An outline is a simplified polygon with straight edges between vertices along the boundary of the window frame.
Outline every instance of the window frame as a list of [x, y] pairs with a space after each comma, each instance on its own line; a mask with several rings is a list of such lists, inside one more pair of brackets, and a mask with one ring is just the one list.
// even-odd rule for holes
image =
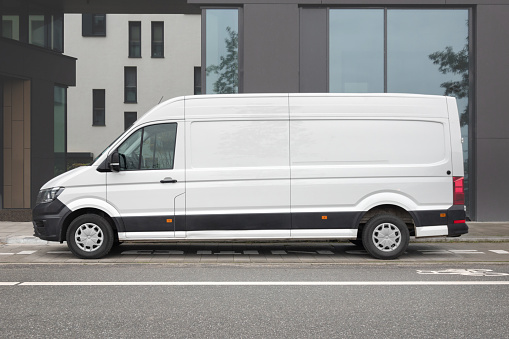
[[[106, 113], [105, 106], [106, 106], [105, 101], [106, 101], [105, 94], [105, 89], [93, 89], [92, 95], [93, 107], [93, 117], [92, 126], [106, 126], [105, 122], [106, 118], [105, 113]], [[96, 123], [96, 112], [102, 109], [102, 124], [100, 123]], [[99, 103], [100, 102], [96, 102], [96, 93], [103, 93], [102, 96], [102, 100], [98, 100], [98, 101], [102, 101], [102, 106], [104, 107], [98, 107]]]
[[[154, 58], [164, 58], [164, 51], [165, 47], [164, 38], [164, 21], [152, 21], [151, 24], [151, 57]], [[156, 55], [155, 53], [156, 42], [154, 37], [155, 37], [154, 31], [156, 26], [159, 26], [157, 25], [161, 25], [161, 35], [162, 37], [160, 43], [162, 48], [161, 49], [161, 55]]]
[[[92, 14], [82, 13], [82, 36], [87, 37], [106, 37], [107, 27], [106, 14], [102, 13], [90, 13]], [[95, 18], [102, 16], [104, 20], [104, 30], [99, 30], [95, 29], [96, 26], [94, 24]]]
[[[124, 69], [124, 103], [131, 104], [136, 104], [137, 102], [137, 67], [135, 66], [125, 66]], [[134, 70], [134, 86], [132, 85], [128, 85], [128, 72]], [[128, 100], [128, 90], [132, 89], [130, 90], [134, 89], [134, 100]]]
[[[135, 111], [125, 111], [124, 114], [124, 130], [128, 130], [134, 123], [137, 119], [137, 112]], [[134, 114], [134, 121], [128, 125], [128, 121], [127, 117], [130, 115], [129, 119], [133, 119], [132, 118]]]
[[[142, 58], [141, 43], [142, 38], [141, 33], [142, 35], [141, 28], [141, 21], [129, 21], [128, 24], [128, 57], [131, 58]], [[134, 42], [133, 37], [133, 29], [136, 29], [134, 28], [139, 28], [139, 40]], [[136, 55], [136, 53], [132, 53], [134, 47], [136, 47], [136, 42], [139, 46], [139, 55]]]

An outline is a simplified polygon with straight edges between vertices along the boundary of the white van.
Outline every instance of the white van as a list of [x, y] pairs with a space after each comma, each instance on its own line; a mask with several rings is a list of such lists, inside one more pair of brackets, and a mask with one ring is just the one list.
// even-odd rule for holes
[[127, 241], [348, 239], [361, 244], [374, 258], [393, 259], [405, 252], [410, 237], [457, 236], [469, 232], [465, 221], [462, 148], [456, 99], [450, 97], [394, 94], [242, 94], [179, 97], [160, 104], [147, 113], [107, 148], [91, 165], [74, 169], [51, 180], [41, 188], [33, 214], [35, 234], [41, 239], [68, 243], [70, 250], [79, 258], [101, 258], [115, 245]]

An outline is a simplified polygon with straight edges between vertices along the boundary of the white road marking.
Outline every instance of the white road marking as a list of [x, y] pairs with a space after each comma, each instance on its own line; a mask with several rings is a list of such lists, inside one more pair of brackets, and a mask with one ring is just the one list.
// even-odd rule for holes
[[509, 285], [509, 281], [159, 281], [161, 282], [153, 281], [127, 282], [123, 281], [117, 282], [112, 281], [100, 282], [75, 282], [71, 281], [69, 282], [0, 282], [0, 285], [33, 286], [451, 286], [474, 285]]
[[423, 254], [452, 254], [452, 252], [445, 250], [418, 250]]
[[348, 254], [363, 255], [367, 254], [369, 253], [365, 250], [352, 250], [348, 251], [346, 251], [344, 252]]
[[154, 253], [152, 254], [158, 254], [156, 255], [165, 254], [175, 254], [180, 255], [184, 254], [184, 252], [179, 250], [156, 250], [152, 252]]
[[452, 275], [475, 276], [488, 276], [492, 277], [497, 276], [509, 276], [509, 273], [503, 273], [493, 272], [493, 270], [487, 269], [446, 269], [444, 270], [417, 270], [417, 274], [437, 274]]
[[37, 251], [22, 251], [15, 254], [22, 255], [29, 255], [34, 253]]
[[290, 253], [303, 254], [316, 254], [316, 252], [314, 251], [299, 251], [289, 250], [286, 252]]
[[476, 250], [451, 250], [449, 251], [455, 254], [485, 254], [484, 252], [480, 252]]
[[503, 250], [488, 250], [497, 254], [509, 254], [509, 251]]
[[246, 255], [259, 255], [259, 252], [256, 250], [245, 250], [242, 252]]
[[11, 286], [19, 284], [19, 282], [0, 282], [0, 286]]
[[214, 254], [225, 255], [231, 255], [236, 254], [238, 255], [243, 253], [239, 253], [234, 251], [220, 251], [217, 253]]
[[333, 255], [334, 253], [334, 252], [327, 250], [318, 250], [316, 251], [318, 254], [325, 255]]
[[45, 253], [49, 254], [70, 254], [73, 252], [69, 251], [50, 251]]
[[16, 253], [0, 253], [0, 255], [13, 255]]
[[208, 250], [201, 250], [197, 251], [197, 254], [200, 255], [211, 255], [212, 253], [212, 251]]
[[287, 253], [286, 251], [282, 250], [271, 250], [271, 253], [275, 255], [286, 255]]

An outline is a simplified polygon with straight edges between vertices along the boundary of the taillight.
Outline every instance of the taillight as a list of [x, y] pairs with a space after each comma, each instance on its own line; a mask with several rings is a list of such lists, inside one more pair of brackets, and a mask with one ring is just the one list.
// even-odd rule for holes
[[465, 200], [464, 197], [464, 177], [453, 177], [453, 204], [456, 205], [464, 205]]

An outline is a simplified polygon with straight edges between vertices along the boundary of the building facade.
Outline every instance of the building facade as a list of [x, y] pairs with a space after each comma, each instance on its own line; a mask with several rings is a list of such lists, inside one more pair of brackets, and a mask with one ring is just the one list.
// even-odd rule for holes
[[67, 52], [77, 58], [76, 67], [77, 85], [68, 89], [67, 140], [68, 163], [84, 163], [96, 156], [139, 117], [160, 102], [178, 96], [199, 93], [200, 72], [201, 54], [201, 15], [167, 14], [155, 15], [143, 14], [65, 14], [65, 43]]
[[[509, 181], [506, 175], [509, 171], [509, 161], [506, 155], [509, 144], [508, 84], [509, 70], [509, 0], [274, 0], [181, 0], [171, 1], [149, 0], [102, 1], [38, 0], [37, 4], [51, 8], [57, 7], [64, 13], [142, 13], [201, 14], [201, 78], [204, 93], [259, 92], [393, 92], [451, 95], [458, 97], [464, 142], [468, 214], [473, 221], [509, 221]], [[28, 60], [35, 47], [29, 44], [29, 34], [23, 33], [23, 49], [12, 39], [1, 39], [8, 53], [1, 53], [2, 76], [12, 76], [13, 72], [26, 79], [18, 65], [23, 60]], [[116, 93], [115, 101], [123, 101], [127, 93], [133, 93], [132, 71], [124, 68], [137, 66], [149, 51], [142, 51], [142, 59], [119, 65], [112, 74], [125, 88], [124, 93]], [[49, 164], [55, 162], [55, 152], [50, 156], [49, 140], [35, 146], [32, 138], [31, 145], [37, 147], [47, 146], [37, 156], [47, 160], [41, 178], [50, 176]], [[48, 108], [45, 123], [55, 128], [53, 115], [49, 117], [49, 101], [54, 106], [56, 101], [54, 93], [48, 90], [44, 93]], [[45, 80], [61, 74], [67, 62], [64, 56], [59, 62], [63, 68], [49, 72]], [[27, 32], [38, 25], [29, 26], [30, 18], [28, 9], [20, 26]], [[6, 7], [19, 2], [2, 0], [2, 15], [9, 15]], [[108, 97], [105, 93], [105, 125], [109, 124]], [[72, 80], [66, 79], [46, 83], [72, 85]], [[86, 109], [84, 126], [90, 126], [90, 110]], [[103, 145], [112, 137], [99, 136]], [[94, 92], [88, 92], [87, 106], [93, 98]], [[97, 102], [101, 104], [101, 92], [96, 92]], [[42, 53], [34, 61], [47, 60]], [[128, 111], [122, 106], [119, 116]], [[126, 47], [124, 42], [120, 48], [126, 54]], [[141, 27], [143, 35], [150, 28]], [[94, 84], [91, 89], [105, 89]], [[44, 17], [45, 24], [53, 19]], [[95, 133], [100, 127], [89, 128]], [[150, 39], [142, 37], [142, 44]], [[103, 107], [95, 106], [98, 113]], [[26, 64], [28, 70], [34, 62]]]
[[0, 4], [0, 126], [1, 134], [0, 147], [0, 220], [29, 220], [40, 187], [49, 179], [65, 170], [66, 136], [66, 87], [75, 85], [75, 59], [64, 55], [63, 26], [63, 10], [61, 6], [24, 0], [13, 1], [3, 0]]
[[[365, 92], [417, 93], [455, 96], [458, 100], [463, 137], [467, 214], [472, 220], [487, 221], [509, 221], [508, 179], [509, 162], [505, 156], [509, 147], [508, 108], [509, 50], [509, 0], [493, 0], [415, 1], [411, 0], [385, 1], [374, 0], [346, 1], [329, 0], [317, 1], [288, 0], [268, 3], [261, 1], [242, 1], [240, 5], [224, 0], [189, 0], [188, 3], [202, 5], [202, 81], [205, 93], [236, 92]], [[232, 70], [237, 70], [236, 77], [232, 76]]]

